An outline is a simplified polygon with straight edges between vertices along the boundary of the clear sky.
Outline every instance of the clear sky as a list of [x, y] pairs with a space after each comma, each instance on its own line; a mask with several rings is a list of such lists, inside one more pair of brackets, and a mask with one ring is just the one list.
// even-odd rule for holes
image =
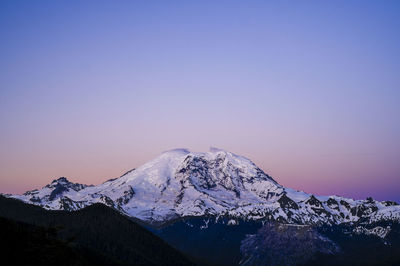
[[334, 194], [358, 198], [369, 196], [382, 200], [400, 200], [400, 1], [125, 1], [13, 1], [0, 1], [0, 192], [17, 193], [43, 186], [58, 176], [66, 176], [76, 182], [98, 184], [142, 164], [168, 149], [183, 147], [196, 151], [205, 151], [214, 146], [248, 157], [283, 185], [317, 194]]

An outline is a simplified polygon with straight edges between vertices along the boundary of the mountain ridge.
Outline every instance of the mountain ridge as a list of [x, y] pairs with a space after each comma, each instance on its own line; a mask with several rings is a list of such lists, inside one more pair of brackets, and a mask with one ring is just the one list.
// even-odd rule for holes
[[382, 220], [400, 221], [400, 207], [396, 202], [386, 201], [379, 202], [370, 198], [363, 200], [356, 200], [338, 196], [318, 196], [282, 186], [253, 163], [250, 159], [216, 148], [211, 148], [209, 152], [191, 152], [186, 149], [176, 149], [167, 151], [145, 164], [129, 171], [118, 178], [109, 180], [97, 186], [73, 183], [62, 177], [39, 190], [29, 191], [21, 195], [7, 195], [14, 198], [49, 209], [76, 210], [95, 203], [103, 203], [127, 215], [138, 219], [148, 224], [161, 225], [183, 217], [220, 216], [229, 217], [234, 220], [272, 220], [296, 224], [340, 224], [344, 223], [367, 224]]

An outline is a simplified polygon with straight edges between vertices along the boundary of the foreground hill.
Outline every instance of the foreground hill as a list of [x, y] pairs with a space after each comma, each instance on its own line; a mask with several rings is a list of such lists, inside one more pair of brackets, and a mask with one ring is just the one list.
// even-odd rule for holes
[[[21, 256], [27, 256], [37, 261], [45, 260], [48, 264], [61, 259], [56, 256], [67, 257], [63, 264], [93, 265], [97, 260], [106, 265], [188, 265], [192, 264], [185, 256], [168, 245], [161, 239], [118, 212], [102, 204], [95, 204], [75, 212], [61, 211], [48, 211], [36, 206], [26, 204], [20, 201], [0, 196], [0, 217], [3, 217], [1, 231], [2, 239], [8, 239], [13, 244], [21, 240], [20, 247], [16, 247]], [[26, 242], [27, 238], [31, 242]]]
[[15, 265], [118, 265], [118, 263], [104, 256], [100, 253], [94, 251], [87, 248], [79, 247], [70, 242], [59, 239], [54, 228], [47, 228], [19, 222], [0, 217], [0, 230], [1, 248], [2, 254], [6, 254], [8, 261]]

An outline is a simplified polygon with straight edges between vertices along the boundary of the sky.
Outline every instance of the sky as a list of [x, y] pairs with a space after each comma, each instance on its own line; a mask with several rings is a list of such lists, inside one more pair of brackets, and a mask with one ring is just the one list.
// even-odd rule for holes
[[0, 193], [19, 193], [43, 186], [60, 176], [67, 176], [71, 181], [89, 184], [98, 184], [143, 164], [166, 150], [183, 147], [195, 151], [207, 151], [211, 145], [249, 158], [282, 185], [320, 195], [338, 195], [360, 199], [370, 196], [379, 200], [400, 200], [400, 1], [114, 1], [0, 1]]

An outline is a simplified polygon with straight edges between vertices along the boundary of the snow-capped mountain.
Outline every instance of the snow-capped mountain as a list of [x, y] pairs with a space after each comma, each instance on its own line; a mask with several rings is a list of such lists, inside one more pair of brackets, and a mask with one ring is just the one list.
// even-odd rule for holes
[[283, 187], [248, 159], [223, 150], [212, 148], [209, 152], [199, 153], [181, 149], [164, 152], [160, 156], [136, 169], [130, 171], [118, 178], [110, 180], [96, 186], [90, 186], [71, 183], [64, 177], [56, 180], [39, 190], [28, 191], [22, 195], [7, 195], [14, 198], [49, 209], [75, 210], [95, 203], [100, 202], [112, 207], [129, 216], [137, 218], [147, 223], [162, 224], [183, 217], [194, 217], [205, 216], [226, 217], [233, 220], [274, 220], [287, 223], [310, 224], [371, 223], [381, 221], [400, 221], [400, 207], [397, 203], [386, 201], [380, 202], [369, 198], [365, 200], [356, 200], [335, 196], [317, 196], [303, 192]]

